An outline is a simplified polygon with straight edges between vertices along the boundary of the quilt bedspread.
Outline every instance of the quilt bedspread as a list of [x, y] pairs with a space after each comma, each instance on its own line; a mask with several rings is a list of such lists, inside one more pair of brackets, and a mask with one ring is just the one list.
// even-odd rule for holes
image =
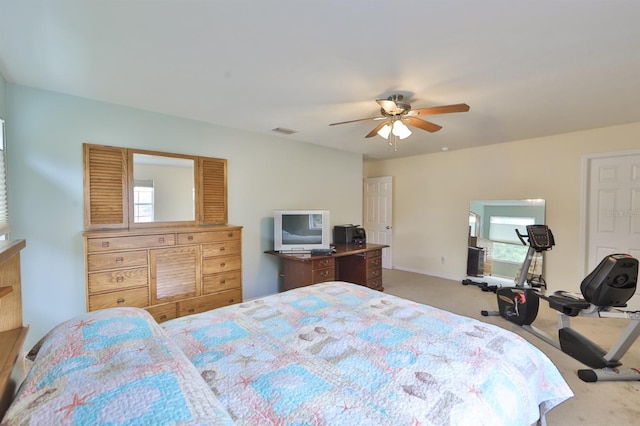
[[544, 419], [544, 413], [573, 395], [560, 373], [545, 355], [521, 337], [498, 327], [348, 283], [332, 282], [319, 284], [163, 323], [166, 334], [179, 346], [199, 371], [235, 423], [250, 425], [274, 424], [287, 425], [325, 424], [330, 425], [468, 425], [529, 425]]
[[57, 326], [42, 339], [34, 363], [15, 400], [2, 420], [2, 425], [226, 425], [233, 423], [200, 375], [182, 352], [165, 337], [161, 328], [145, 310], [134, 308], [114, 308], [83, 315]]

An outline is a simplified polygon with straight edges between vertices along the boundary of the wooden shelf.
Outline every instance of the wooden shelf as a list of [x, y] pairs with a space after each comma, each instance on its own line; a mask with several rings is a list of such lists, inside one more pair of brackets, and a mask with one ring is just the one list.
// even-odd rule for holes
[[13, 287], [0, 287], [0, 299], [7, 295], [11, 293], [13, 289], [11, 288]]

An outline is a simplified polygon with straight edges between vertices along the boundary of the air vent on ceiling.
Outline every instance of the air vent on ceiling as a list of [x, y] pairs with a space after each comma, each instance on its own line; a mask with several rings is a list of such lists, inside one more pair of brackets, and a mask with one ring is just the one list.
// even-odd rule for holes
[[272, 129], [272, 131], [283, 134], [288, 135], [289, 135], [299, 132], [296, 130], [294, 130], [281, 127], [277, 127], [277, 128]]

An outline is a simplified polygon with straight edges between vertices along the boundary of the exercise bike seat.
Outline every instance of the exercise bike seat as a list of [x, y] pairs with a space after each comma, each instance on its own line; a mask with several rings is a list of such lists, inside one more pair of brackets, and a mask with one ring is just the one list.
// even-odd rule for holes
[[600, 310], [606, 310], [613, 307], [625, 307], [627, 301], [635, 294], [638, 271], [638, 260], [626, 254], [613, 254], [605, 257], [600, 263], [582, 282], [580, 288], [583, 297], [573, 293], [558, 291], [549, 296], [545, 297], [551, 308], [571, 317], [579, 315], [580, 311], [595, 305]]
[[546, 298], [551, 308], [571, 317], [577, 316], [581, 310], [589, 308], [592, 305], [584, 299], [575, 294], [562, 291], [557, 291], [546, 297]]

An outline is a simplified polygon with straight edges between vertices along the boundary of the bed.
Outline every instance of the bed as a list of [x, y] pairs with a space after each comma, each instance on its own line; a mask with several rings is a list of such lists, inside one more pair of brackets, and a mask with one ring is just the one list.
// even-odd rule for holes
[[455, 425], [459, 424], [516, 425], [544, 424], [545, 413], [574, 395], [556, 368], [544, 354], [519, 336], [495, 326], [345, 282], [330, 282], [304, 287], [226, 307], [157, 324], [145, 310], [134, 308], [115, 308], [86, 314], [55, 327], [30, 353], [35, 362], [1, 424], [122, 424], [359, 425]]

